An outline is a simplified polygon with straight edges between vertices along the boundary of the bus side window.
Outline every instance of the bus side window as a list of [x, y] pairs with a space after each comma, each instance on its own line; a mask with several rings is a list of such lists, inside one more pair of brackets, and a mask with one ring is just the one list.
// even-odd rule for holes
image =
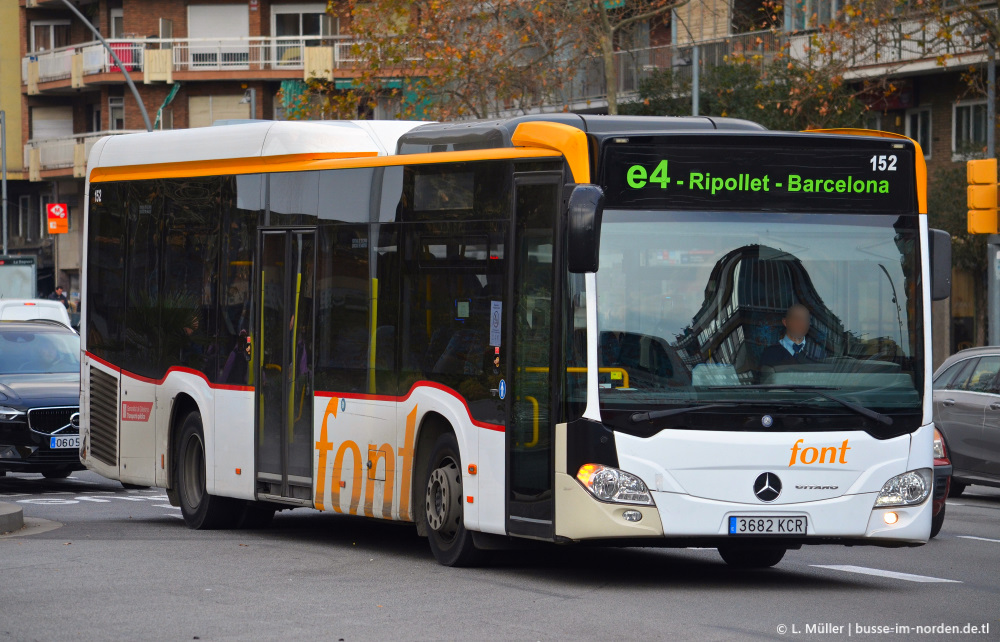
[[363, 393], [368, 391], [371, 280], [369, 276], [369, 226], [365, 224], [342, 224], [321, 226], [319, 237], [318, 268], [319, 278], [317, 292], [318, 301], [316, 333], [317, 351], [317, 389], [330, 391]]
[[251, 353], [247, 354], [247, 336], [251, 334], [253, 274], [257, 226], [261, 216], [263, 180], [261, 175], [242, 175], [224, 179], [222, 196], [224, 233], [220, 250], [223, 256], [220, 275], [220, 315], [217, 346], [220, 372], [219, 382], [236, 385], [251, 385], [251, 378], [252, 336], [250, 345]]

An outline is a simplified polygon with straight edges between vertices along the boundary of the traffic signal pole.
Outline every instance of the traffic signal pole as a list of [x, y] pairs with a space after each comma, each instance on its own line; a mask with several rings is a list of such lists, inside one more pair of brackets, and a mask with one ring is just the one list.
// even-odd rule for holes
[[[988, 339], [988, 345], [1000, 345], [1000, 235], [993, 234], [988, 237], [987, 244], [987, 295], [988, 307], [987, 311]], [[988, 46], [987, 53], [988, 57], [987, 110], [987, 158], [996, 158], [995, 140], [996, 126], [996, 74], [995, 47], [992, 42]]]

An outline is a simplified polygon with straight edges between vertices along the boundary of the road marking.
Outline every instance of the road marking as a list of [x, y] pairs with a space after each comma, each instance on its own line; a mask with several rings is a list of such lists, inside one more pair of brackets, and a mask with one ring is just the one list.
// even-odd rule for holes
[[76, 498], [77, 500], [93, 502], [98, 503], [110, 503], [109, 499], [98, 498], [94, 497], [82, 496], [77, 496]]
[[169, 513], [171, 514], [163, 514], [166, 516], [174, 517], [176, 518], [183, 519], [183, 517], [184, 516], [173, 513]]
[[175, 507], [169, 504], [156, 504], [155, 507], [159, 507], [166, 508], [174, 510], [181, 510], [180, 507]]
[[973, 536], [961, 535], [955, 536], [960, 538], [998, 543], [1000, 543], [1000, 539], [993, 539], [981, 537]]
[[949, 500], [947, 502], [948, 505], [959, 506], [966, 506], [966, 504], [956, 502]]
[[929, 583], [963, 583], [960, 581], [891, 571], [850, 565], [810, 565], [814, 567], [862, 574], [885, 577], [915, 582]]

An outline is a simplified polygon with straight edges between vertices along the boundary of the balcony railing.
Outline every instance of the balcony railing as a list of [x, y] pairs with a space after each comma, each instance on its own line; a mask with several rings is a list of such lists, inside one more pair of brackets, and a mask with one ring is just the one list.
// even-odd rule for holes
[[[633, 96], [639, 91], [640, 84], [660, 71], [671, 70], [679, 78], [688, 80], [692, 77], [693, 51], [692, 44], [686, 43], [615, 52], [615, 63], [617, 67], [617, 90], [619, 100]], [[702, 73], [723, 65], [736, 56], [741, 56], [752, 63], [764, 64], [772, 60], [781, 51], [785, 38], [780, 34], [769, 30], [736, 35], [718, 40], [699, 42], [699, 65]], [[607, 94], [603, 59], [594, 58], [584, 62], [579, 71], [563, 90], [560, 100], [565, 104], [576, 104], [604, 100]]]
[[[302, 71], [308, 62], [307, 49], [324, 46], [331, 54], [328, 61], [335, 70], [358, 62], [352, 54], [352, 47], [360, 42], [348, 36], [308, 36], [303, 37], [259, 37], [237, 38], [116, 39], [107, 41], [124, 68], [130, 72], [144, 72], [150, 59], [165, 60], [170, 72], [243, 70], [254, 71]], [[38, 62], [38, 82], [47, 82], [72, 78], [74, 58], [79, 55], [83, 76], [121, 71], [111, 56], [99, 42], [94, 41], [42, 52], [33, 52], [22, 59], [22, 79], [25, 84], [29, 83], [29, 66], [31, 62]]]
[[133, 133], [145, 130], [113, 130], [115, 131], [94, 132], [63, 137], [45, 139], [29, 140], [24, 148], [24, 166], [29, 168], [29, 174], [34, 180], [38, 180], [37, 176], [40, 171], [74, 168], [74, 176], [83, 176], [86, 168], [87, 159], [94, 144], [103, 136]]

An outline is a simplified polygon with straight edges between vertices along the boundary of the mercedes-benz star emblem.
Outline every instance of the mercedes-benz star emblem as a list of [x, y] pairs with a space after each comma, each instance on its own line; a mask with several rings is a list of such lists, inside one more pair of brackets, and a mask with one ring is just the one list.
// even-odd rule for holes
[[774, 473], [766, 472], [759, 475], [756, 479], [753, 487], [754, 493], [761, 502], [773, 502], [780, 494], [782, 486], [780, 479]]
[[764, 428], [770, 428], [773, 424], [773, 418], [769, 415], [764, 415], [761, 419], [761, 423]]

